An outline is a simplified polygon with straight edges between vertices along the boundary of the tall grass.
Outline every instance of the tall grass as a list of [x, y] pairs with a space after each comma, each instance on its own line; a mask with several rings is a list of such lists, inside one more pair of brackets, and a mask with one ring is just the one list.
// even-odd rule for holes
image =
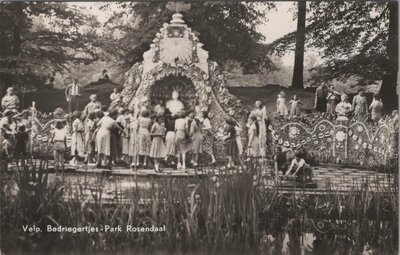
[[[50, 182], [47, 172], [41, 168], [26, 168], [11, 177], [2, 179], [1, 204], [1, 248], [8, 254], [35, 254], [101, 254], [150, 254], [162, 251], [162, 254], [279, 254], [283, 253], [294, 254], [304, 253], [306, 233], [313, 233], [316, 238], [313, 243], [312, 254], [358, 254], [368, 246], [377, 254], [396, 254], [398, 249], [397, 240], [398, 201], [396, 192], [370, 192], [367, 186], [344, 194], [329, 190], [324, 195], [308, 194], [303, 192], [285, 193], [263, 184], [271, 178], [262, 174], [255, 164], [250, 164], [240, 173], [230, 174], [221, 170], [221, 175], [204, 178], [197, 177], [195, 181], [187, 179], [165, 178], [150, 181], [150, 188], [143, 190], [138, 184], [123, 193], [117, 184], [113, 191], [115, 204], [103, 198], [108, 191], [103, 189], [108, 177], [97, 175], [95, 183], [90, 183], [85, 179], [77, 184], [77, 193], [69, 193], [70, 188], [60, 177]], [[22, 229], [23, 224], [36, 225], [45, 230], [47, 225], [78, 226], [127, 226], [166, 226], [166, 232], [144, 233], [117, 232], [83, 233], [25, 233]], [[87, 188], [91, 190], [92, 199], [87, 200], [83, 194]], [[128, 197], [129, 203], [121, 202]]]

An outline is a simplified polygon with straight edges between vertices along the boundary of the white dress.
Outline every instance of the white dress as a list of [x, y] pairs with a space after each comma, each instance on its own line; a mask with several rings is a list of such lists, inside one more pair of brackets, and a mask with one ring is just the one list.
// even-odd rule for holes
[[98, 124], [100, 128], [97, 133], [96, 140], [97, 149], [99, 154], [103, 154], [107, 156], [111, 156], [111, 148], [110, 150], [111, 144], [111, 129], [115, 127], [118, 125], [115, 120], [108, 116], [104, 116], [99, 122]]
[[75, 156], [84, 157], [85, 152], [84, 133], [84, 128], [82, 123], [79, 119], [75, 119], [72, 124], [72, 131], [73, 133], [71, 139], [71, 155]]
[[255, 123], [252, 123], [249, 129], [249, 139], [253, 138], [250, 144], [251, 146], [251, 148], [249, 148], [248, 154], [252, 156], [253, 157], [259, 157], [260, 155], [260, 150], [259, 135], [257, 135], [257, 128]]
[[278, 98], [277, 101], [277, 113], [280, 115], [286, 116], [288, 114], [288, 110], [285, 102], [285, 98]]

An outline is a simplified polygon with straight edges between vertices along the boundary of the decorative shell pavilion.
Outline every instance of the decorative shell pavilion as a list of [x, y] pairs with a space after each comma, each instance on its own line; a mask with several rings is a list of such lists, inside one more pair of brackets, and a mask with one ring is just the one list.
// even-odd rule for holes
[[203, 44], [199, 40], [197, 33], [186, 25], [181, 14], [176, 12], [169, 24], [165, 23], [156, 35], [149, 50], [143, 54], [143, 62], [134, 64], [125, 75], [125, 83], [122, 93], [124, 105], [134, 109], [137, 115], [143, 107], [151, 108], [159, 100], [167, 101], [171, 99], [172, 90], [179, 91], [179, 100], [183, 102], [185, 110], [199, 111], [208, 110], [211, 122], [216, 135], [221, 135], [227, 118], [232, 117], [244, 128], [247, 113], [240, 101], [229, 93], [225, 86], [226, 82], [224, 74], [216, 62], [210, 61], [208, 52], [202, 48]]

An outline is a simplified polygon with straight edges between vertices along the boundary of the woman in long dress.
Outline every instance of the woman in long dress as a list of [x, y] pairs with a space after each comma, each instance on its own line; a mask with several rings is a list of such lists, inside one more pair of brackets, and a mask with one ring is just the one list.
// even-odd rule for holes
[[164, 123], [162, 123], [162, 118], [163, 117], [160, 116], [156, 117], [156, 121], [153, 125], [151, 129], [151, 135], [153, 138], [152, 142], [149, 156], [154, 159], [154, 163], [155, 171], [158, 172], [160, 171], [159, 167], [161, 159], [165, 158], [166, 153], [166, 149], [165, 144], [163, 139], [165, 135], [166, 128]]
[[137, 143], [138, 123], [137, 119], [134, 116], [134, 110], [131, 110], [130, 115], [128, 121], [129, 142], [128, 154], [131, 159], [131, 167], [138, 166], [139, 161], [137, 157], [138, 155]]
[[380, 98], [379, 94], [374, 94], [372, 103], [371, 104], [369, 108], [371, 111], [371, 120], [377, 124], [382, 117], [383, 111], [383, 104]]
[[74, 120], [72, 124], [72, 128], [71, 147], [71, 155], [75, 156], [74, 157], [72, 161], [73, 163], [78, 162], [78, 163], [82, 161], [84, 159], [85, 155], [84, 133], [84, 129], [82, 121], [80, 120], [81, 114], [81, 112], [76, 112], [72, 115], [74, 115]]
[[317, 111], [321, 113], [325, 113], [327, 105], [327, 98], [328, 88], [324, 85], [326, 84], [320, 84], [316, 90], [315, 95], [315, 103], [314, 107]]
[[121, 128], [117, 123], [115, 119], [119, 113], [114, 110], [107, 115], [102, 118], [97, 124], [99, 128], [97, 132], [96, 141], [98, 156], [98, 161], [97, 165], [100, 169], [105, 167], [111, 170], [111, 130], [115, 129], [121, 132], [124, 132]]
[[[165, 119], [166, 131], [165, 143], [166, 145], [166, 156], [165, 161], [167, 161], [171, 158], [173, 158], [176, 156], [175, 141], [175, 119], [171, 114], [168, 108], [165, 112], [166, 120]], [[174, 162], [170, 162], [174, 165], [176, 163]]]
[[203, 139], [203, 149], [207, 154], [211, 156], [212, 162], [209, 164], [214, 165], [216, 164], [215, 151], [214, 136], [210, 120], [208, 116], [208, 112], [204, 111], [203, 111], [202, 115], [203, 119], [201, 122], [202, 123]]
[[198, 160], [199, 156], [203, 151], [202, 146], [203, 148], [203, 137], [202, 133], [201, 124], [199, 120], [198, 119], [194, 119], [191, 124], [190, 131], [190, 135], [192, 143], [192, 150], [193, 162], [194, 162], [193, 166], [196, 167], [198, 166]]
[[256, 116], [251, 116], [250, 119], [251, 119], [251, 123], [249, 129], [248, 153], [248, 155], [252, 157], [253, 158], [258, 158], [260, 155], [259, 135], [260, 131], [260, 127]]
[[327, 107], [325, 115], [325, 118], [332, 119], [334, 119], [336, 115], [336, 110], [337, 96], [341, 96], [342, 95], [334, 90], [334, 86], [330, 86], [327, 97]]
[[267, 149], [267, 124], [266, 124], [268, 119], [267, 112], [265, 106], [262, 105], [261, 101], [256, 101], [255, 104], [255, 110], [254, 108], [250, 115], [256, 117], [259, 127], [259, 138], [258, 136], [259, 144], [259, 152], [262, 157], [266, 155]]
[[185, 117], [187, 115], [182, 111], [178, 114], [178, 118], [175, 121], [175, 145], [178, 162], [177, 166], [179, 170], [180, 169], [186, 169], [186, 153], [191, 150], [191, 145], [189, 141], [186, 136], [186, 133], [188, 129], [187, 125], [187, 121]]
[[147, 165], [148, 155], [149, 157], [151, 147], [151, 143], [150, 130], [152, 122], [150, 118], [149, 117], [149, 111], [145, 109], [142, 113], [142, 116], [138, 118], [138, 155], [143, 157], [143, 167], [145, 168]]
[[354, 113], [354, 119], [359, 120], [364, 120], [367, 118], [368, 110], [367, 100], [363, 89], [360, 89], [358, 95], [356, 95], [353, 99], [352, 106]]

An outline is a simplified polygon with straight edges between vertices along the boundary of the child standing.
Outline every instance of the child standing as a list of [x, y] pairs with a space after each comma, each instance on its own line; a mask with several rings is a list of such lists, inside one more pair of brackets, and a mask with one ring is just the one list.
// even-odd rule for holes
[[226, 128], [226, 136], [223, 138], [225, 142], [225, 152], [228, 156], [228, 162], [227, 167], [230, 168], [234, 167], [234, 158], [238, 158], [239, 152], [238, 146], [236, 140], [236, 136], [235, 121], [230, 118], [226, 120], [227, 127]]
[[300, 99], [298, 98], [296, 94], [295, 93], [289, 103], [290, 105], [290, 118], [296, 117], [300, 115], [300, 111], [299, 106], [301, 103]]
[[203, 138], [201, 126], [201, 122], [197, 119], [194, 119], [191, 124], [190, 131], [190, 135], [192, 143], [192, 147], [193, 163], [194, 161], [193, 166], [196, 167], [198, 166], [198, 161], [199, 155], [203, 152], [202, 148], [203, 142]]
[[285, 93], [282, 91], [278, 94], [277, 105], [277, 113], [281, 116], [287, 116], [288, 112], [288, 110], [285, 101], [286, 101], [285, 97]]
[[59, 171], [59, 166], [61, 165], [62, 172], [64, 172], [64, 155], [66, 148], [66, 140], [67, 134], [61, 121], [58, 121], [56, 124], [51, 140], [51, 143], [53, 143], [54, 158], [55, 164], [55, 168], [57, 175]]
[[131, 159], [131, 167], [133, 167], [138, 166], [137, 151], [137, 136], [138, 124], [137, 120], [134, 116], [134, 111], [133, 108], [130, 112], [128, 124], [129, 136], [129, 147], [128, 152], [129, 156]]
[[80, 121], [81, 113], [82, 112], [75, 112], [73, 116], [74, 120], [72, 124], [72, 128], [71, 149], [71, 155], [75, 156], [74, 157], [72, 161], [73, 165], [76, 163], [80, 163], [84, 157], [85, 152], [84, 139], [84, 133], [83, 135], [84, 129], [83, 124], [81, 120]]
[[165, 135], [166, 129], [161, 117], [156, 117], [156, 120], [151, 129], [151, 135], [153, 138], [150, 151], [150, 155], [149, 156], [154, 159], [155, 165], [154, 164], [156, 172], [160, 172], [159, 166], [161, 159], [165, 158], [166, 154], [166, 150], [165, 145], [163, 139]]
[[94, 163], [94, 151], [95, 153], [94, 144], [94, 135], [95, 123], [94, 121], [96, 117], [96, 113], [95, 112], [91, 112], [86, 120], [85, 127], [85, 148], [86, 156], [85, 163], [90, 164], [90, 163]]
[[0, 170], [7, 172], [8, 170], [8, 162], [11, 155], [11, 134], [6, 132], [3, 132], [3, 138], [1, 146], [2, 146], [1, 149], [2, 147], [0, 158]]
[[24, 125], [20, 126], [19, 125], [18, 131], [15, 135], [16, 141], [14, 157], [18, 164], [20, 159], [22, 159], [21, 163], [23, 167], [25, 165], [26, 153], [26, 146], [28, 142], [29, 138], [29, 137], [28, 133], [27, 133]]

